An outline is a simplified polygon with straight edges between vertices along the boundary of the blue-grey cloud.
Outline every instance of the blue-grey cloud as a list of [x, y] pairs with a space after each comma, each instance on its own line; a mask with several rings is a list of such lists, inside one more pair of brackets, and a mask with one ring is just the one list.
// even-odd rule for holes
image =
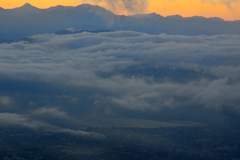
[[[186, 110], [198, 108], [219, 112], [223, 110], [233, 111], [239, 113], [240, 109], [240, 99], [239, 101], [240, 89], [239, 76], [240, 68], [239, 64], [240, 36], [236, 35], [193, 36], [173, 35], [162, 34], [158, 35], [152, 35], [129, 31], [116, 31], [118, 32], [95, 33], [84, 32], [79, 34], [65, 35], [45, 34], [32, 36], [30, 41], [20, 41], [8, 44], [0, 44], [0, 75], [5, 78], [0, 82], [7, 83], [6, 81], [11, 80], [9, 85], [22, 84], [23, 88], [19, 87], [9, 90], [7, 87], [0, 92], [3, 97], [11, 97], [11, 99], [18, 108], [16, 113], [21, 112], [26, 114], [30, 114], [33, 119], [38, 119], [38, 121], [46, 121], [53, 124], [52, 121], [48, 121], [47, 116], [53, 118], [65, 121], [81, 120], [81, 118], [87, 115], [105, 114], [109, 116], [113, 115], [130, 114], [139, 114], [147, 116], [152, 113], [156, 114], [161, 112], [166, 109], [179, 111], [179, 109]], [[18, 93], [22, 93], [20, 97]]]
[[14, 103], [12, 99], [10, 98], [12, 97], [6, 96], [0, 96], [0, 110], [4, 110], [7, 111], [12, 110], [16, 107], [14, 107]]
[[42, 107], [44, 108], [40, 108], [34, 111], [33, 114], [37, 116], [44, 116], [45, 118], [48, 117], [52, 117], [50, 118], [55, 117], [61, 119], [68, 119], [70, 118], [66, 112], [59, 110], [60, 109], [55, 107], [55, 108]]
[[3, 105], [7, 105], [12, 104], [12, 101], [10, 97], [6, 96], [1, 96], [0, 99], [0, 104]]

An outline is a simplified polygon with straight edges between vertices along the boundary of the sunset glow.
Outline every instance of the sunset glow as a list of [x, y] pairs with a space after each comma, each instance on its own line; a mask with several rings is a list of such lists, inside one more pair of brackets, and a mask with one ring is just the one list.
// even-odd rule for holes
[[229, 1], [219, 0], [147, 0], [149, 1], [143, 0], [132, 0], [131, 6], [126, 6], [125, 1], [117, 0], [113, 1], [109, 0], [50, 0], [52, 1], [46, 0], [38, 0], [40, 1], [32, 0], [0, 0], [0, 7], [5, 9], [9, 9], [19, 7], [26, 3], [30, 3], [30, 4], [39, 8], [48, 8], [52, 6], [62, 5], [65, 6], [76, 6], [85, 3], [101, 6], [111, 11], [116, 14], [123, 14], [128, 15], [137, 14], [152, 13], [154, 12], [163, 16], [176, 15], [180, 15], [184, 17], [198, 16], [209, 17], [219, 17], [225, 20], [240, 20], [240, 1], [228, 0]]

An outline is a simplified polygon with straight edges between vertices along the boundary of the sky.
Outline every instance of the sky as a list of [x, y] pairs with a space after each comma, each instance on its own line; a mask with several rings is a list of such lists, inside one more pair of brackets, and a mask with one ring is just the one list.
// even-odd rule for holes
[[139, 14], [152, 13], [154, 12], [163, 16], [176, 15], [180, 15], [184, 17], [198, 16], [209, 17], [219, 17], [225, 20], [240, 20], [240, 0], [50, 0], [52, 1], [46, 0], [0, 0], [0, 7], [7, 9], [19, 7], [28, 2], [28, 3], [39, 8], [48, 8], [52, 6], [62, 5], [67, 6], [76, 6], [84, 3], [88, 3], [101, 6], [111, 11], [116, 14], [121, 14], [128, 15]]

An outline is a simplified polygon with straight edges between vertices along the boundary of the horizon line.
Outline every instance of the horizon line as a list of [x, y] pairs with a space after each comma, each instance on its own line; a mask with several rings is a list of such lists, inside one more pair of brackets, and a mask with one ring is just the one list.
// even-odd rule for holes
[[187, 18], [200, 17], [208, 19], [215, 18], [221, 19], [221, 20], [225, 21], [229, 21], [233, 22], [236, 21], [240, 21], [240, 19], [238, 20], [228, 20], [221, 17], [213, 17], [209, 16], [209, 17], [199, 15], [189, 16], [183, 16], [179, 14], [175, 14], [171, 15], [163, 16], [162, 15], [155, 12], [144, 13], [140, 14], [128, 14], [130, 15], [122, 14], [117, 14], [99, 5], [89, 4], [91, 3], [84, 3], [80, 4], [73, 6], [75, 5], [70, 6], [72, 5], [58, 5], [47, 7], [43, 7], [45, 8], [38, 7], [33, 5], [28, 2], [26, 3], [24, 3], [24, 4], [17, 7], [11, 8], [4, 8], [0, 6], [0, 8], [4, 9], [5, 10], [11, 10], [24, 7], [25, 5], [29, 5], [35, 8], [45, 10], [43, 9], [48, 9], [60, 6], [65, 7], [71, 7], [73, 8], [78, 6], [85, 5], [97, 6], [106, 10], [109, 11], [115, 15], [122, 16], [127, 16], [144, 15], [155, 14], [165, 18], [170, 17], [176, 16], [180, 16], [182, 18]]

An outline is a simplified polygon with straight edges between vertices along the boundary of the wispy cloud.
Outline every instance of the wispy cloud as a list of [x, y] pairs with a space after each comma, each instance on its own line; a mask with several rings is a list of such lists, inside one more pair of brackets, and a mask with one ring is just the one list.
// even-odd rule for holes
[[0, 104], [3, 105], [7, 105], [12, 104], [12, 101], [10, 97], [6, 96], [1, 96], [0, 99]]
[[36, 130], [46, 131], [56, 133], [63, 133], [75, 135], [80, 136], [86, 136], [96, 138], [104, 138], [104, 135], [98, 133], [81, 131], [82, 130], [76, 130], [65, 128], [58, 127], [53, 125], [29, 118], [28, 116], [14, 113], [0, 113], [0, 124], [4, 125], [5, 126], [15, 126], [20, 127], [20, 126]]
[[240, 8], [235, 6], [239, 4], [239, 0], [202, 0], [202, 3], [207, 3], [208, 2], [212, 4], [213, 5], [220, 4], [224, 4], [228, 9], [229, 10], [234, 12], [238, 10]]
[[52, 117], [63, 119], [68, 119], [69, 117], [66, 112], [62, 111], [61, 112], [58, 108], [54, 107], [56, 108], [52, 108], [42, 107], [44, 108], [40, 108], [34, 111], [33, 114], [39, 116], [45, 116], [53, 118]]
[[97, 5], [99, 4], [103, 4], [105, 8], [117, 14], [139, 14], [148, 13], [148, 0], [81, 0], [82, 3], [92, 3]]

